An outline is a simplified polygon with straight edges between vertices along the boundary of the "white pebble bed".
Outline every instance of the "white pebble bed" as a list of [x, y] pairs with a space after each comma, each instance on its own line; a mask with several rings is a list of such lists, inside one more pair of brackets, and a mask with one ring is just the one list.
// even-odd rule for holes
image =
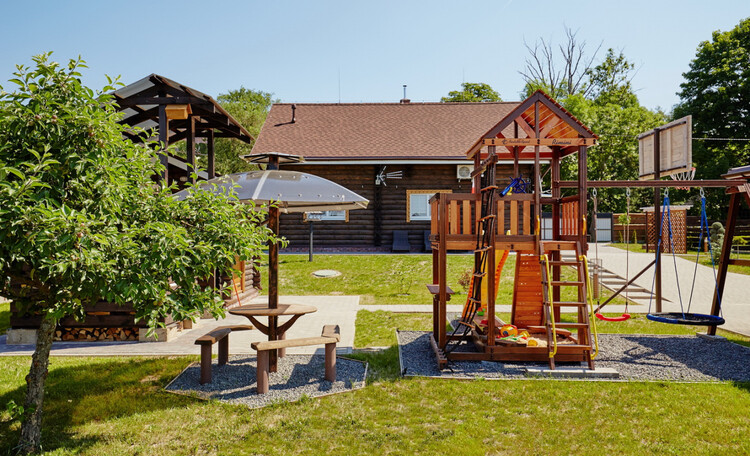
[[[723, 340], [708, 340], [694, 336], [657, 335], [599, 334], [600, 353], [595, 360], [595, 367], [612, 368], [619, 372], [620, 380], [675, 381], [691, 382], [736, 381], [741, 382], [750, 381], [750, 348]], [[398, 331], [398, 337], [403, 375], [452, 378], [528, 378], [525, 373], [525, 367], [536, 366], [546, 367], [546, 363], [491, 362], [475, 361], [448, 362], [450, 368], [440, 371], [429, 341], [432, 333], [419, 331]], [[558, 363], [563, 366], [585, 367], [585, 363]]]
[[279, 359], [277, 372], [269, 374], [269, 393], [261, 395], [256, 394], [256, 358], [240, 355], [232, 356], [226, 365], [218, 366], [214, 358], [212, 382], [203, 385], [199, 384], [200, 364], [196, 362], [187, 368], [166, 387], [168, 391], [186, 394], [193, 394], [206, 399], [214, 399], [226, 402], [245, 405], [253, 408], [262, 407], [273, 403], [297, 401], [303, 397], [317, 397], [359, 389], [364, 386], [367, 372], [367, 364], [359, 361], [338, 357], [336, 363], [337, 370], [336, 381], [331, 382], [324, 379], [324, 355], [288, 355]]

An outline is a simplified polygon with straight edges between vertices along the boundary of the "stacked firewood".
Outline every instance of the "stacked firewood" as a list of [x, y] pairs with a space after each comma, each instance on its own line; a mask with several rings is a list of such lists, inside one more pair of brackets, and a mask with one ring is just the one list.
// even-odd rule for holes
[[139, 332], [137, 327], [115, 328], [104, 328], [85, 327], [81, 328], [60, 328], [55, 331], [55, 341], [138, 341]]

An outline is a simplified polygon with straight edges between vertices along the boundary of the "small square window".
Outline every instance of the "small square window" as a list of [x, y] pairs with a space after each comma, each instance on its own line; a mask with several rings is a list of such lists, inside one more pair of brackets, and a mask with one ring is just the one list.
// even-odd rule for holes
[[337, 221], [344, 221], [348, 218], [345, 210], [341, 210], [339, 211], [323, 211], [322, 215], [321, 220]]
[[407, 190], [407, 215], [406, 220], [407, 222], [416, 221], [427, 221], [431, 220], [431, 210], [429, 201], [432, 196], [437, 193], [451, 193], [453, 190]]

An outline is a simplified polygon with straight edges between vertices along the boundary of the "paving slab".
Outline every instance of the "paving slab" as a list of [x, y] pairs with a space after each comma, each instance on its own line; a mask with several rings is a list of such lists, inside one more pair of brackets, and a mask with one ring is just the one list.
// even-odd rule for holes
[[[226, 318], [218, 320], [203, 319], [194, 324], [193, 329], [180, 331], [175, 338], [166, 342], [53, 342], [51, 354], [63, 356], [103, 356], [198, 355], [201, 349], [194, 343], [197, 338], [217, 327], [227, 325], [242, 325], [249, 324], [249, 320], [244, 317], [227, 314]], [[287, 339], [319, 336], [324, 325], [331, 324], [339, 324], [341, 331], [341, 339], [337, 347], [337, 353], [348, 353], [352, 350], [354, 338], [356, 313], [359, 308], [359, 296], [281, 296], [280, 303], [312, 305], [317, 308], [316, 312], [305, 315], [298, 320], [287, 333]], [[259, 330], [234, 332], [230, 336], [230, 354], [255, 354], [251, 347], [252, 342], [268, 340]], [[7, 345], [5, 334], [0, 339], [0, 356], [33, 355], [34, 345]], [[309, 346], [288, 348], [288, 354], [324, 354], [324, 347]], [[250, 301], [251, 304], [267, 303], [267, 296], [259, 296]], [[280, 318], [280, 323], [284, 322], [287, 318]], [[218, 347], [214, 347], [215, 354]]]
[[[663, 312], [674, 312], [681, 311], [680, 302], [682, 300], [684, 311], [688, 312], [688, 304], [692, 293], [691, 313], [710, 314], [715, 287], [715, 276], [711, 267], [698, 265], [694, 287], [692, 282], [696, 264], [692, 261], [662, 253], [662, 293], [670, 302], [663, 302]], [[750, 336], [750, 307], [747, 293], [750, 288], [750, 275], [739, 274], [729, 272], [727, 278], [721, 304], [722, 314], [726, 321], [722, 328], [731, 331]], [[607, 245], [598, 245], [599, 255], [604, 267], [624, 277], [626, 268], [626, 251]], [[654, 254], [629, 252], [629, 271], [632, 276], [649, 264], [654, 258]], [[636, 280], [636, 284], [648, 290], [652, 290], [654, 275], [652, 268]], [[656, 311], [653, 302], [651, 311]], [[593, 244], [588, 250], [592, 252]]]
[[526, 376], [551, 377], [588, 379], [599, 378], [615, 379], [619, 378], [619, 372], [613, 368], [600, 367], [593, 370], [585, 368], [567, 367], [560, 367], [553, 369], [538, 367], [525, 367]]

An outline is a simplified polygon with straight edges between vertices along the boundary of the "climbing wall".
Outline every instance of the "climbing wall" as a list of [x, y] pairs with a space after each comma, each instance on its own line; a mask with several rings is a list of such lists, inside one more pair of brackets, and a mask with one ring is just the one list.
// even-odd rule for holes
[[518, 327], [523, 327], [544, 325], [543, 312], [542, 285], [541, 270], [539, 260], [539, 256], [530, 252], [517, 252], [513, 301], [512, 323]]

